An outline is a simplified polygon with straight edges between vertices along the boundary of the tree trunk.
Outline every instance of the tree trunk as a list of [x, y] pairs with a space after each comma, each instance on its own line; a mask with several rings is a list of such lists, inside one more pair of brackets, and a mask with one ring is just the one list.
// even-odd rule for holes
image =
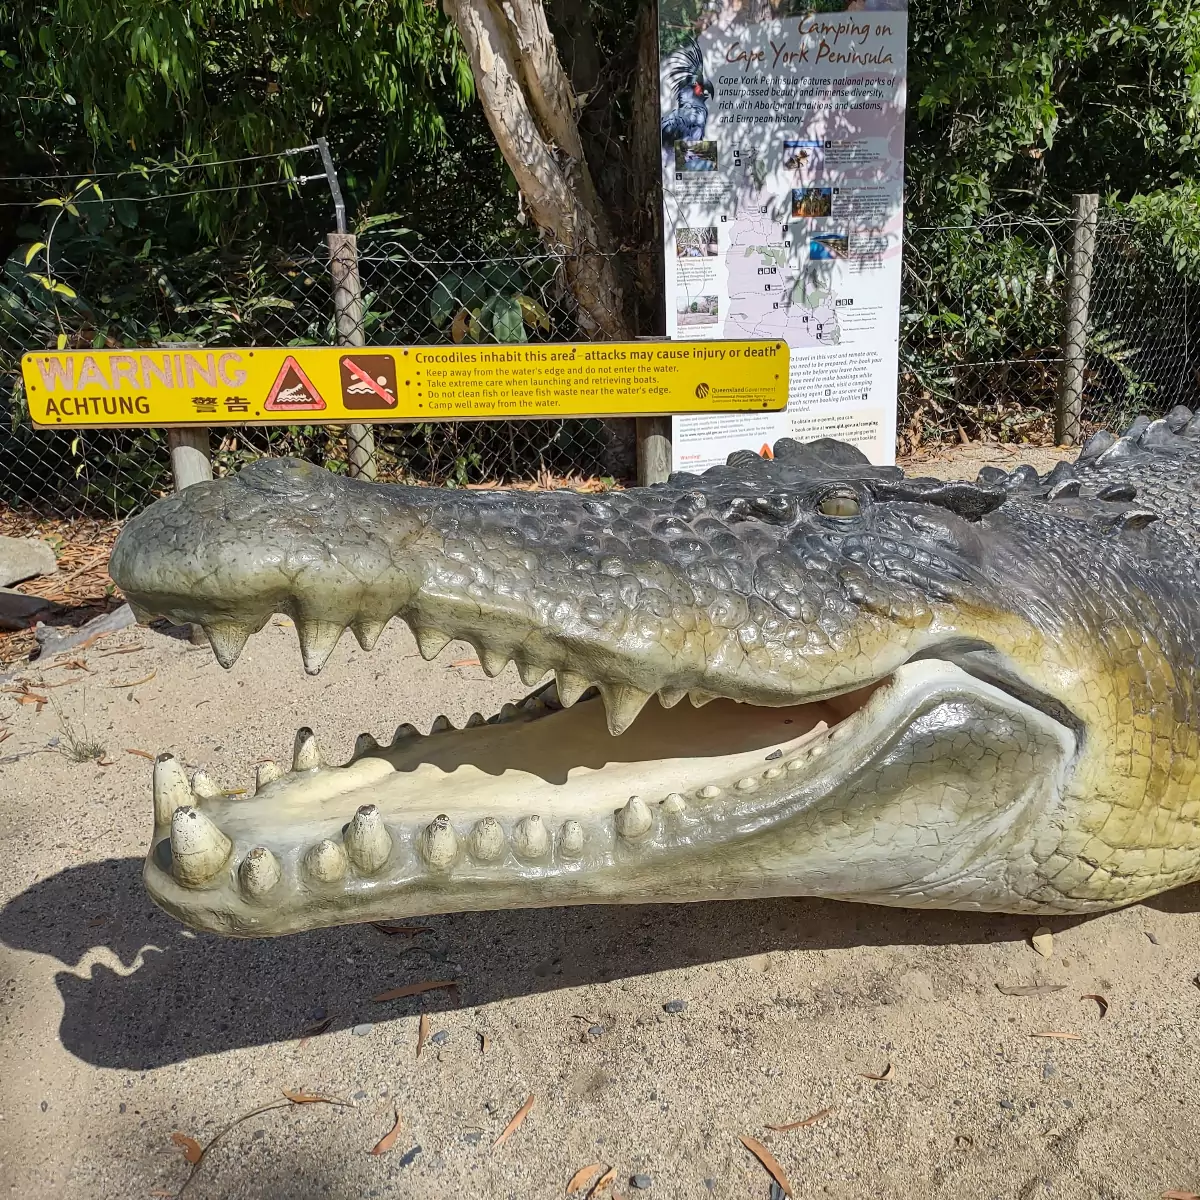
[[576, 117], [574, 95], [557, 53], [540, 0], [445, 0], [445, 10], [459, 31], [471, 63], [479, 99], [502, 154], [515, 177], [531, 217], [551, 246], [566, 253], [566, 280], [580, 308], [581, 322], [589, 335], [616, 339], [630, 336], [618, 274], [611, 258], [612, 240], [582, 148]]

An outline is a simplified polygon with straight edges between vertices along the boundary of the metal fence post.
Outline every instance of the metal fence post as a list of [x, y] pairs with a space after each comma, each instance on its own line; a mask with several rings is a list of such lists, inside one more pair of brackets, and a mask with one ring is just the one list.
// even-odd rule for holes
[[[328, 242], [338, 345], [365, 346], [364, 316], [355, 235], [343, 232], [328, 234]], [[372, 480], [377, 478], [374, 434], [370, 425], [358, 423], [347, 425], [347, 444], [350, 475]]]
[[207, 426], [170, 428], [166, 432], [176, 493], [193, 484], [212, 480], [213, 476], [210, 454], [210, 430]]
[[1090, 299], [1099, 199], [1098, 193], [1074, 194], [1072, 206], [1073, 241], [1067, 276], [1065, 324], [1063, 334], [1061, 371], [1056, 401], [1055, 437], [1059, 445], [1073, 445], [1080, 437]]

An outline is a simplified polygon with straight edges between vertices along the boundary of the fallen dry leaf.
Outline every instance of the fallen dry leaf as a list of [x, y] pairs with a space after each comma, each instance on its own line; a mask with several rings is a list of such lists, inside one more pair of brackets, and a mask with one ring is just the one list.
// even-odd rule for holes
[[117, 683], [106, 685], [108, 688], [116, 690], [118, 689], [135, 687], [146, 683], [155, 678], [158, 669], [154, 668], [146, 675], [136, 680]]
[[756, 1140], [746, 1135], [738, 1135], [741, 1142], [761, 1163], [788, 1197], [792, 1197], [793, 1193], [790, 1183], [780, 1164], [766, 1147]]
[[96, 760], [98, 766], [105, 767], [113, 765], [114, 760], [105, 756]]
[[1186, 1190], [1170, 1190], [1162, 1193], [1162, 1200], [1200, 1200], [1200, 1195], [1194, 1192]]
[[183, 1149], [185, 1159], [188, 1163], [193, 1165], [199, 1162], [203, 1152], [201, 1145], [197, 1140], [186, 1135], [181, 1132], [177, 1131], [172, 1133], [171, 1138], [172, 1142]]
[[1080, 1000], [1091, 1000], [1096, 1002], [1099, 1008], [1099, 1015], [1101, 1019], [1105, 1017], [1109, 1007], [1109, 1003], [1103, 995], [1093, 993], [1081, 995]]
[[890, 1079], [894, 1072], [893, 1064], [889, 1061], [886, 1065], [882, 1073], [878, 1074], [864, 1073], [859, 1074], [864, 1078], [876, 1081], [884, 1081]]
[[1050, 994], [1064, 989], [1066, 985], [1043, 984], [1007, 986], [996, 983], [996, 987], [1003, 994], [1013, 996], [1034, 996]]
[[444, 989], [456, 989], [459, 981], [453, 980], [437, 980], [417, 983], [390, 989], [372, 997], [373, 1002], [384, 1002], [414, 996], [430, 991]]
[[46, 669], [67, 669], [82, 670], [91, 672], [85, 661], [79, 658], [74, 658], [59, 662], [49, 663]]
[[449, 669], [480, 666], [480, 660], [477, 658], [465, 658], [454, 661], [449, 664]]
[[505, 1142], [523, 1123], [535, 1105], [535, 1096], [531, 1093], [524, 1103], [494, 1142], [492, 1148], [495, 1149]]
[[480, 1043], [480, 1053], [485, 1054], [489, 1051], [491, 1044], [491, 1036], [485, 1033], [479, 1033]]
[[596, 1162], [581, 1168], [573, 1174], [565, 1189], [568, 1194], [586, 1187], [598, 1172], [602, 1171], [602, 1163]]
[[420, 1057], [429, 1033], [429, 1021], [428, 1014], [421, 1013], [418, 1026], [418, 1034], [416, 1050], [416, 1057]]
[[1033, 1033], [1029, 1036], [1036, 1037], [1051, 1038], [1067, 1040], [1082, 1040], [1082, 1036], [1071, 1032], [1053, 1031], [1042, 1031]]
[[103, 652], [99, 652], [99, 657], [108, 657], [116, 655], [123, 655], [132, 653], [136, 653], [144, 648], [140, 645], [136, 645], [108, 650]]
[[394, 1111], [394, 1125], [376, 1144], [369, 1153], [373, 1155], [382, 1155], [393, 1148], [403, 1127], [403, 1123], [397, 1109]]
[[596, 1182], [587, 1194], [589, 1200], [591, 1200], [610, 1185], [615, 1177], [616, 1173], [615, 1166], [607, 1170]]
[[780, 1125], [766, 1125], [766, 1129], [776, 1132], [785, 1132], [812, 1125], [832, 1112], [832, 1107], [827, 1107], [800, 1120]]
[[330, 1016], [308, 1028], [300, 1040], [298, 1048], [302, 1048], [308, 1043], [311, 1038], [319, 1035], [327, 1030], [333, 1022], [334, 1018]]
[[3, 729], [5, 730], [0, 730], [0, 742], [7, 740], [11, 735], [11, 730]]
[[387, 936], [405, 936], [412, 937], [425, 932], [432, 932], [432, 927], [418, 926], [403, 926], [393, 925], [383, 922], [371, 922], [373, 927]]
[[350, 1102], [320, 1094], [309, 1093], [302, 1090], [295, 1090], [281, 1089], [282, 1093], [287, 1100], [294, 1104], [306, 1104], [321, 1103], [347, 1107], [354, 1107]]
[[153, 753], [143, 750], [134, 748], [126, 748], [125, 751], [128, 754], [140, 757], [152, 762], [157, 758]]
[[1042, 926], [1037, 928], [1031, 938], [1031, 943], [1036, 952], [1044, 958], [1050, 958], [1053, 951], [1053, 934], [1049, 927]]

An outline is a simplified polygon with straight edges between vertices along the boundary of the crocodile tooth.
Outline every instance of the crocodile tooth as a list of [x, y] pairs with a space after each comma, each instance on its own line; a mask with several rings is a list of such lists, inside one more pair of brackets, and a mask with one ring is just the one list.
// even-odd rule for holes
[[559, 700], [565, 709], [575, 704], [590, 685], [589, 681], [583, 676], [571, 671], [559, 670], [556, 674], [556, 684]]
[[364, 874], [373, 874], [385, 863], [391, 853], [392, 839], [375, 804], [368, 804], [359, 807], [346, 829], [343, 838], [346, 852], [353, 863]]
[[358, 734], [356, 739], [352, 755], [353, 759], [357, 759], [365, 755], [372, 753], [380, 748], [378, 742], [372, 734], [365, 732]]
[[530, 714], [542, 714], [546, 712], [548, 707], [544, 699], [539, 695], [532, 695], [527, 697], [522, 701], [520, 706], [523, 711]]
[[653, 822], [652, 815], [647, 805], [638, 796], [631, 796], [624, 807], [616, 811], [614, 821], [618, 834], [627, 840], [636, 840], [646, 835], [651, 829]]
[[630, 685], [600, 684], [600, 691], [605, 704], [609, 731], [614, 736], [620, 735], [634, 722], [652, 694]]
[[190, 787], [193, 796], [200, 800], [213, 799], [224, 795], [223, 790], [204, 769], [198, 769], [192, 774]]
[[669, 815], [676, 816], [680, 815], [685, 811], [686, 805], [685, 797], [678, 793], [670, 793], [663, 801], [661, 805], [662, 811]]
[[547, 672], [547, 667], [528, 660], [515, 659], [519, 677], [525, 686], [531, 687], [538, 683]]
[[499, 714], [501, 722], [511, 721], [515, 717], [519, 715], [521, 711], [517, 705], [510, 702], [502, 706]]
[[473, 728], [487, 724], [486, 720], [480, 712], [473, 712], [467, 720], [465, 728]]
[[689, 699], [694, 707], [699, 708], [704, 706], [718, 698], [717, 696], [697, 689], [693, 689], [688, 692]]
[[420, 731], [412, 724], [407, 722], [398, 726], [395, 731], [392, 742], [392, 747], [400, 742], [413, 737], [422, 737]]
[[341, 624], [323, 620], [297, 618], [295, 622], [300, 643], [303, 663], [306, 673], [313, 675], [318, 674], [332, 653], [340, 638], [344, 628]]
[[582, 825], [577, 820], [567, 820], [561, 825], [558, 836], [558, 849], [560, 856], [566, 859], [577, 859], [581, 857], [584, 843], [584, 833]]
[[518, 821], [513, 831], [513, 848], [520, 857], [527, 859], [541, 859], [549, 852], [550, 844], [549, 834], [540, 815], [533, 814]]
[[698, 790], [697, 795], [700, 799], [711, 800], [717, 798], [722, 794], [720, 788], [715, 785], [709, 784], [702, 787]]
[[215, 876], [228, 859], [232, 850], [232, 841], [211, 820], [195, 807], [184, 806], [177, 809], [172, 817], [170, 841], [173, 877], [184, 886], [198, 886]]
[[774, 765], [763, 771], [763, 778], [769, 780], [775, 780], [784, 774], [784, 768], [778, 765]]
[[687, 689], [671, 688], [664, 688], [659, 690], [658, 695], [662, 706], [669, 709], [673, 707], [677, 704], [688, 694]]
[[735, 786], [738, 791], [745, 792], [755, 790], [758, 785], [758, 780], [752, 776], [747, 776], [738, 780]]
[[386, 622], [369, 619], [361, 618], [351, 623], [350, 627], [360, 647], [365, 651], [372, 651], [386, 626]]
[[481, 861], [490, 862], [499, 859], [504, 853], [506, 846], [506, 837], [500, 824], [493, 817], [485, 817], [477, 822], [473, 828], [468, 841], [468, 847], [473, 857]]
[[484, 646], [480, 646], [477, 653], [482, 669], [486, 675], [493, 678], [497, 676], [505, 669], [509, 661], [508, 656], [499, 650]]
[[266, 785], [283, 776], [284, 770], [274, 760], [266, 760], [256, 766], [255, 792], [261, 791]]
[[202, 625], [215, 656], [222, 667], [227, 669], [233, 666], [245, 645], [251, 631], [249, 626], [238, 622], [227, 621]]
[[437, 870], [446, 870], [452, 866], [458, 854], [458, 838], [446, 814], [440, 814], [421, 833], [418, 838], [418, 849], [423, 859], [430, 868]]
[[419, 627], [413, 626], [413, 632], [421, 655], [426, 661], [433, 660], [440, 653], [451, 640], [450, 635], [431, 627]]
[[430, 734], [436, 734], [454, 730], [454, 726], [446, 715], [438, 715], [431, 724]]
[[1047, 493], [1047, 499], [1051, 501], [1079, 497], [1081, 486], [1079, 479], [1067, 478], [1053, 485]]
[[333, 883], [343, 878], [347, 869], [347, 859], [345, 851], [339, 843], [331, 839], [324, 839], [311, 847], [304, 856], [304, 867], [310, 876], [320, 882]]
[[156, 825], [165, 825], [171, 822], [174, 813], [178, 808], [192, 804], [192, 794], [186, 775], [178, 759], [173, 754], [163, 753], [156, 758], [153, 770], [153, 789], [154, 817]]
[[322, 758], [319, 746], [311, 728], [301, 727], [295, 735], [293, 758], [293, 771], [303, 771], [315, 769], [321, 765]]
[[250, 898], [260, 897], [271, 891], [280, 880], [282, 871], [279, 861], [269, 849], [263, 846], [253, 847], [240, 864], [238, 870], [238, 878], [241, 891]]
[[804, 770], [806, 765], [805, 760], [798, 758], [787, 760], [786, 769], [790, 772], [798, 772]]

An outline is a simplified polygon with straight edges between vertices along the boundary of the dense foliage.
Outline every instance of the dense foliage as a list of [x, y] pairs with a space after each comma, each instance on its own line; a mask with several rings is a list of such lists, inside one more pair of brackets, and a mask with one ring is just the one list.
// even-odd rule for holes
[[[0, 138], [7, 149], [0, 186], [0, 372], [21, 347], [60, 338], [78, 346], [152, 337], [231, 341], [252, 337], [321, 338], [321, 322], [295, 325], [316, 269], [298, 262], [293, 247], [317, 251], [332, 222], [331, 198], [322, 178], [288, 187], [287, 180], [321, 173], [318, 154], [278, 155], [327, 137], [342, 180], [353, 228], [391, 233], [407, 247], [457, 245], [466, 256], [495, 257], [483, 247], [532, 245], [513, 185], [480, 112], [459, 40], [437, 5], [421, 0], [15, 0], [0, 9]], [[902, 320], [904, 429], [910, 443], [938, 434], [1033, 436], [1053, 387], [1052, 353], [1059, 334], [1068, 200], [1074, 191], [1100, 191], [1108, 210], [1122, 210], [1121, 277], [1153, 302], [1173, 272], [1200, 275], [1200, 13], [1189, 0], [911, 0], [905, 301]], [[656, 197], [634, 186], [631, 108], [637, 84], [640, 3], [546, 0], [549, 20], [579, 100], [583, 142], [620, 242], [638, 257], [638, 281], [654, 280]], [[423, 282], [411, 303], [451, 334], [506, 339], [547, 335], [527, 283], [504, 281], [476, 299], [475, 277], [465, 268]], [[1108, 328], [1096, 337], [1097, 376], [1146, 401], [1157, 384], [1145, 353]], [[686, 0], [698, 13], [711, 0]]]

